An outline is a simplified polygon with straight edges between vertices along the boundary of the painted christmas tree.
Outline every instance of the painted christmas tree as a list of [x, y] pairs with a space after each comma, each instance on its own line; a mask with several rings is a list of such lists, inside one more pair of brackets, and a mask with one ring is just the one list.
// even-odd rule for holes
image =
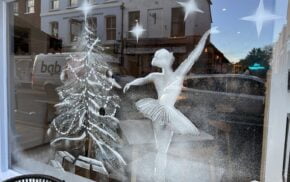
[[61, 102], [55, 105], [57, 112], [57, 116], [51, 124], [48, 133], [54, 133], [51, 143], [52, 146], [60, 146], [66, 143], [77, 143], [77, 147], [78, 151], [66, 151], [73, 154], [76, 159], [80, 158], [91, 165], [95, 163], [99, 164], [100, 172], [105, 173], [109, 171], [121, 169], [126, 163], [121, 155], [118, 151], [121, 141], [117, 131], [119, 127], [119, 121], [115, 116], [116, 112], [119, 107], [119, 97], [112, 92], [113, 87], [120, 87], [112, 77], [112, 73], [105, 61], [111, 57], [104, 54], [104, 50], [100, 45], [100, 40], [96, 38], [88, 23], [88, 19], [87, 15], [89, 11], [89, 5], [82, 8], [85, 15], [84, 30], [76, 47], [80, 52], [71, 54], [68, 60], [66, 68], [62, 70], [61, 77], [63, 85], [57, 88], [58, 95]]

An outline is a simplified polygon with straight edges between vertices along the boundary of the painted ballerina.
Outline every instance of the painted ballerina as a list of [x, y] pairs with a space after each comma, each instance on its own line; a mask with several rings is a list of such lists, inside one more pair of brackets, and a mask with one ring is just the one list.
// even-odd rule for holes
[[179, 67], [173, 72], [172, 65], [174, 58], [173, 54], [165, 49], [161, 49], [155, 52], [155, 54], [151, 64], [162, 69], [162, 73], [152, 73], [143, 78], [139, 78], [127, 84], [123, 89], [124, 93], [132, 86], [142, 85], [153, 81], [158, 94], [158, 99], [147, 98], [139, 100], [136, 104], [137, 109], [146, 117], [153, 121], [153, 126], [157, 151], [155, 162], [154, 180], [160, 182], [165, 182], [165, 171], [167, 160], [167, 152], [172, 139], [173, 133], [184, 134], [199, 135], [199, 129], [185, 116], [178, 110], [174, 106], [176, 102], [177, 98], [180, 94], [182, 89], [183, 83], [185, 77], [202, 53], [208, 37], [212, 31], [208, 30], [202, 37], [195, 49], [193, 50], [185, 61], [181, 63]]

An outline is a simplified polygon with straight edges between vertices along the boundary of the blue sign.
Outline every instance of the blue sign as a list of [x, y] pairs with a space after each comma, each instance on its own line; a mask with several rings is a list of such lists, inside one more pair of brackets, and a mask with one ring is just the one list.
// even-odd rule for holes
[[265, 70], [266, 68], [260, 64], [259, 63], [255, 63], [253, 66], [249, 66], [249, 69], [254, 71], [255, 69], [255, 71], [258, 70]]

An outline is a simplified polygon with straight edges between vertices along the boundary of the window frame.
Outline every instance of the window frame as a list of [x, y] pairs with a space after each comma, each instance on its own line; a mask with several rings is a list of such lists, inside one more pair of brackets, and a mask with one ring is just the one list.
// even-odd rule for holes
[[9, 133], [9, 100], [8, 102], [9, 94], [8, 90], [9, 86], [8, 75], [9, 74], [8, 69], [9, 49], [8, 50], [9, 44], [9, 38], [7, 37], [8, 29], [8, 15], [7, 17], [8, 9], [8, 3], [14, 1], [10, 0], [0, 0], [0, 59], [5, 60], [4, 64], [0, 64], [0, 83], [3, 89], [0, 89], [0, 103], [1, 103], [0, 107], [2, 111], [0, 114], [0, 152], [0, 181], [14, 176], [21, 175], [15, 171], [10, 169], [10, 160], [9, 137], [8, 139]]

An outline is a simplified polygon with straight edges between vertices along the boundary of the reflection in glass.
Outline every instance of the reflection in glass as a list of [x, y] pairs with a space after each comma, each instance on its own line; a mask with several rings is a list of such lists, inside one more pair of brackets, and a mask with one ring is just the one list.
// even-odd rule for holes
[[[273, 34], [277, 38], [284, 22], [280, 19], [264, 24], [259, 37], [255, 25], [241, 20], [252, 13], [260, 4], [249, 0], [229, 1], [196, 1], [196, 7], [201, 11], [186, 12], [185, 4], [193, 1], [180, 0], [181, 4], [174, 0], [162, 1], [143, 0], [133, 1], [126, 0], [122, 1], [88, 1], [87, 8], [91, 10], [85, 16], [79, 9], [84, 1], [59, 1], [21, 0], [11, 3], [11, 13], [16, 16], [8, 16], [13, 24], [10, 28], [12, 46], [9, 67], [11, 74], [10, 78], [12, 139], [12, 167], [16, 169], [48, 174], [72, 181], [98, 180], [109, 181], [154, 181], [156, 157], [162, 164], [160, 168], [162, 181], [216, 181], [221, 182], [262, 180], [260, 171], [263, 170], [263, 157], [270, 151], [262, 148], [263, 143], [268, 142], [265, 130], [268, 126], [263, 117], [269, 115], [269, 121], [273, 122], [273, 107], [266, 106], [271, 97], [271, 103], [287, 99], [276, 100], [271, 96], [265, 94], [270, 75], [274, 83], [282, 83], [279, 73], [286, 68], [284, 56], [288, 29], [284, 28], [277, 44], [273, 42]], [[120, 105], [115, 116], [119, 121], [118, 135], [122, 138], [122, 145], [118, 150], [127, 164], [122, 172], [117, 175], [112, 173], [106, 174], [96, 170], [96, 165], [86, 165], [92, 161], [80, 154], [79, 148], [84, 145], [89, 146], [90, 142], [70, 143], [64, 141], [58, 151], [50, 145], [47, 131], [53, 120], [64, 112], [55, 109], [55, 105], [65, 99], [57, 95], [57, 88], [65, 86], [61, 79], [68, 79], [70, 75], [60, 75], [71, 63], [72, 57], [81, 55], [83, 50], [75, 49], [83, 46], [88, 48], [94, 40], [98, 40], [106, 57], [98, 58], [96, 62], [101, 61], [108, 66], [109, 70], [105, 69], [99, 74], [126, 89], [126, 85], [139, 78], [146, 78], [143, 84], [136, 84], [124, 94], [121, 89], [113, 88], [113, 92], [120, 97]], [[186, 118], [188, 131], [194, 123], [200, 134], [196, 136], [191, 133], [172, 134], [170, 130], [157, 134], [156, 130], [163, 131], [164, 125], [152, 122], [147, 116], [155, 112], [165, 114], [161, 117], [171, 116], [172, 123], [180, 124], [183, 120], [178, 118]], [[155, 77], [154, 81], [161, 84], [152, 84], [152, 74], [164, 74], [164, 69], [156, 59], [161, 50], [166, 53], [160, 59], [174, 74], [181, 66], [187, 70], [181, 76], [168, 74], [164, 77]], [[166, 151], [166, 157], [157, 152], [160, 146], [156, 145], [155, 138], [163, 139], [159, 134], [165, 136], [167, 147], [161, 146]], [[157, 99], [162, 100], [164, 107], [156, 107], [146, 102], [139, 102], [139, 108], [134, 104], [143, 98], [151, 98], [152, 103], [159, 104]], [[265, 9], [282, 17], [286, 17], [284, 10], [274, 12], [273, 4], [264, 2]], [[200, 50], [194, 64], [182, 66], [196, 49]], [[144, 30], [137, 40], [131, 32], [138, 23]], [[208, 29], [219, 26], [219, 34], [210, 34], [207, 38], [201, 39]], [[100, 115], [108, 113], [104, 106], [94, 110]], [[80, 39], [88, 39], [89, 43], [77, 44]], [[168, 115], [160, 110], [168, 107], [169, 103], [172, 108], [168, 109]], [[280, 25], [273, 33], [273, 22]], [[287, 170], [288, 162], [284, 164], [284, 177]], [[84, 36], [84, 31], [90, 31], [90, 36]], [[110, 165], [104, 162], [104, 168], [109, 169]], [[202, 39], [204, 46], [197, 46]], [[171, 94], [176, 88], [179, 94]], [[282, 76], [286, 79], [289, 71], [287, 67], [287, 75]], [[87, 68], [94, 70], [95, 65]], [[77, 62], [74, 67], [80, 67]], [[76, 82], [76, 76], [71, 81]], [[285, 85], [285, 92], [289, 92]]]

